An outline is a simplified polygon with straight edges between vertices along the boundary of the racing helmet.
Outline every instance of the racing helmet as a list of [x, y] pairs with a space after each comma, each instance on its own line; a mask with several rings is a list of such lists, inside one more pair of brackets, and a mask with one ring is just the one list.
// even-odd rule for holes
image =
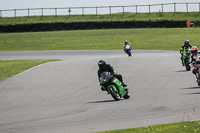
[[191, 54], [193, 55], [197, 55], [198, 48], [196, 46], [192, 46], [191, 49]]
[[196, 64], [200, 64], [200, 56], [197, 56], [196, 60]]
[[125, 40], [125, 45], [129, 43], [127, 42], [129, 41]]
[[185, 40], [184, 43], [185, 46], [189, 46], [189, 40]]
[[104, 59], [101, 59], [98, 63], [98, 65], [100, 69], [104, 69], [106, 67], [106, 63]]

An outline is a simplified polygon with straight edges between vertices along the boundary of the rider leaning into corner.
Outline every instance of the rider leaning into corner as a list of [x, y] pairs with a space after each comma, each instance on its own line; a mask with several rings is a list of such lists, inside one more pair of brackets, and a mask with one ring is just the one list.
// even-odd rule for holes
[[[101, 59], [98, 63], [99, 68], [97, 72], [99, 81], [100, 81], [100, 77], [101, 73], [107, 71], [105, 72], [110, 72], [111, 74], [112, 75], [118, 79], [122, 82], [122, 86], [125, 87], [127, 86], [123, 81], [122, 75], [121, 74], [117, 74], [116, 70], [114, 69], [112, 65], [105, 63], [107, 62], [103, 59]], [[103, 90], [105, 89], [101, 88], [102, 91], [105, 91]]]
[[196, 46], [192, 46], [191, 49], [190, 63], [190, 67], [195, 67], [193, 65], [195, 64], [198, 52], [198, 48]]
[[194, 70], [193, 68], [192, 72], [194, 75], [199, 74], [200, 62], [200, 56], [197, 56], [196, 61], [194, 65]]
[[[199, 72], [200, 64], [200, 56], [197, 56], [196, 61], [194, 65], [194, 70], [193, 68], [192, 73], [196, 76], [197, 80], [198, 83]], [[199, 82], [198, 85], [200, 85]]]
[[128, 45], [132, 48], [131, 44], [126, 40], [125, 41], [123, 45], [124, 50], [125, 52], [125, 48], [127, 44]]
[[189, 44], [189, 40], [186, 40], [185, 39], [184, 44], [181, 48], [180, 50], [181, 56], [182, 65], [184, 65], [183, 60], [183, 51], [187, 48], [191, 48], [193, 46]]

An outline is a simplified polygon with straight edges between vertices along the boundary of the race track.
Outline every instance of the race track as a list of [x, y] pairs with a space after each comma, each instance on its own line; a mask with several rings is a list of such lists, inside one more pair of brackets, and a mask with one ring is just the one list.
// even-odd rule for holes
[[[185, 68], [181, 66], [179, 51], [132, 51], [133, 56], [129, 57], [120, 50], [110, 50], [100, 51], [96, 50], [90, 51], [85, 50], [81, 51], [20, 51], [14, 52], [0, 51], [0, 60], [19, 59], [61, 59], [61, 61], [52, 62], [40, 65], [12, 77], [4, 81], [0, 82], [0, 133], [87, 133], [117, 129], [138, 127], [156, 124], [170, 123], [174, 122], [195, 120], [200, 119], [200, 88], [197, 86], [195, 77], [191, 71], [185, 71]], [[105, 92], [101, 91], [98, 81], [97, 74], [97, 61], [103, 57], [106, 61], [114, 66], [118, 73], [122, 74], [125, 81], [128, 85], [131, 97], [129, 100], [114, 101], [112, 97]]]

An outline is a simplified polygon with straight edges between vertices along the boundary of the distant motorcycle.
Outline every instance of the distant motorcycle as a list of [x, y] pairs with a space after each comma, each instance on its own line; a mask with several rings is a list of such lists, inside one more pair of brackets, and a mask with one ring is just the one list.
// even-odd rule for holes
[[199, 69], [197, 73], [196, 72], [196, 77], [198, 86], [200, 86], [200, 78]]
[[189, 64], [190, 60], [191, 50], [189, 49], [185, 49], [183, 52], [183, 61], [182, 59], [183, 64], [186, 68], [187, 71], [190, 71], [190, 64], [189, 66], [190, 62]]
[[102, 72], [100, 78], [100, 84], [103, 88], [106, 91], [117, 101], [119, 101], [121, 98], [128, 99], [130, 98], [130, 95], [128, 93], [128, 89], [124, 88], [122, 85], [121, 81], [117, 79], [117, 78], [110, 74], [110, 72]]
[[126, 45], [124, 49], [125, 53], [129, 55], [127, 56], [131, 56], [131, 46], [130, 45]]

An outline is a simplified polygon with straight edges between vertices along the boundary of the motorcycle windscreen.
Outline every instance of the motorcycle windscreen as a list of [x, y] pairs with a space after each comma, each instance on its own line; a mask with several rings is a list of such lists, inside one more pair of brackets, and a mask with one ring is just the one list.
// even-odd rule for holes
[[102, 72], [100, 76], [100, 85], [102, 85], [107, 84], [110, 80], [111, 76], [109, 72]]
[[190, 49], [185, 49], [184, 53], [186, 56], [190, 56], [191, 54], [191, 53]]

